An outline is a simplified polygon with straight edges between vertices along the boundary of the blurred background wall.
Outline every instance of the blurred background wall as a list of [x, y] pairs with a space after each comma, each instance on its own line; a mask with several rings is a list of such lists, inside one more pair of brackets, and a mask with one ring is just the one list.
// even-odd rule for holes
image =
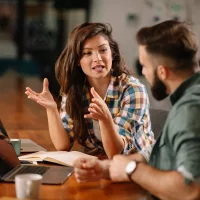
[[54, 65], [59, 55], [66, 44], [69, 32], [77, 25], [86, 21], [111, 23], [113, 30], [113, 35], [118, 42], [122, 53], [128, 66], [135, 74], [146, 86], [150, 97], [151, 107], [165, 109], [170, 109], [169, 99], [159, 102], [156, 101], [152, 98], [149, 87], [141, 73], [141, 69], [138, 60], [138, 56], [137, 45], [135, 39], [135, 35], [139, 28], [143, 26], [148, 26], [169, 19], [173, 19], [182, 21], [186, 21], [192, 25], [197, 34], [200, 39], [200, 0], [70, 0], [0, 0], [0, 77], [9, 71], [13, 71], [19, 74], [19, 80], [23, 82], [24, 77], [38, 77], [41, 81], [45, 77], [49, 78], [50, 84], [50, 89], [55, 96], [59, 96], [59, 87], [55, 79], [54, 70]]

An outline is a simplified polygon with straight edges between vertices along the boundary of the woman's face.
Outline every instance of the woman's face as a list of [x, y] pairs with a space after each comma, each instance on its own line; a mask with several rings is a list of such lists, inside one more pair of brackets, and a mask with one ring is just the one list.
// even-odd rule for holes
[[112, 54], [110, 46], [108, 40], [107, 40], [101, 35], [97, 35], [85, 41], [82, 51], [82, 56], [80, 60], [80, 65], [83, 71], [86, 75], [88, 79], [95, 79], [104, 78], [110, 75], [110, 71], [112, 66]]

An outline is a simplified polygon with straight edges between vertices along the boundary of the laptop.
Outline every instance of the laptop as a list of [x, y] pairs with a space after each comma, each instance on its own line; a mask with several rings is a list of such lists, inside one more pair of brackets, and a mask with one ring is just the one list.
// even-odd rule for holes
[[[21, 140], [21, 152], [24, 153], [26, 152], [27, 153], [35, 152], [40, 151], [47, 151], [46, 149], [36, 143], [30, 139], [24, 138], [19, 139]], [[0, 119], [0, 132], [2, 132], [2, 133], [5, 137], [9, 138], [9, 137], [5, 128], [3, 125], [2, 121]]]
[[46, 149], [36, 143], [30, 139], [25, 138], [21, 138], [21, 152], [23, 153], [27, 152], [26, 153], [32, 152], [43, 151], [47, 151]]
[[22, 165], [19, 160], [12, 146], [9, 142], [9, 141], [1, 131], [0, 132], [0, 181], [5, 182], [14, 182], [15, 176], [19, 174], [32, 173], [39, 174], [43, 176], [42, 184], [51, 184], [56, 185], [63, 184], [67, 179], [73, 172], [73, 167], [55, 166], [48, 166], [28, 165]]

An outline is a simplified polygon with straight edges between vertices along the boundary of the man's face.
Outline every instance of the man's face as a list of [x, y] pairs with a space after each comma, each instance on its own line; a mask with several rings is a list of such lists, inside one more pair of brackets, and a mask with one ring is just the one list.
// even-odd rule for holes
[[167, 89], [165, 85], [159, 78], [157, 74], [157, 66], [154, 66], [152, 60], [152, 56], [150, 56], [146, 50], [146, 47], [141, 45], [139, 47], [139, 58], [140, 62], [143, 67], [142, 69], [142, 73], [145, 77], [149, 83], [151, 87], [151, 91], [153, 96], [156, 100], [162, 100], [168, 96], [168, 95], [166, 92]]

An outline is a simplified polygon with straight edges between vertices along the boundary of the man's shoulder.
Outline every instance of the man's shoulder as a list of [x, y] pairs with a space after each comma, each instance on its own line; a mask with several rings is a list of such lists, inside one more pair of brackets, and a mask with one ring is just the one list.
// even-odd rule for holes
[[200, 117], [200, 95], [199, 98], [193, 97], [193, 95], [191, 95], [186, 98], [182, 99], [181, 99], [172, 107], [168, 115], [168, 117], [164, 126], [163, 133], [167, 133], [168, 137], [173, 139], [177, 134], [185, 132], [192, 132], [196, 133], [197, 129], [200, 134], [200, 125], [199, 121]]
[[172, 111], [176, 114], [183, 112], [185, 112], [192, 113], [194, 109], [195, 111], [196, 109], [200, 111], [200, 85], [194, 85], [194, 86], [187, 89], [182, 96], [172, 107]]

